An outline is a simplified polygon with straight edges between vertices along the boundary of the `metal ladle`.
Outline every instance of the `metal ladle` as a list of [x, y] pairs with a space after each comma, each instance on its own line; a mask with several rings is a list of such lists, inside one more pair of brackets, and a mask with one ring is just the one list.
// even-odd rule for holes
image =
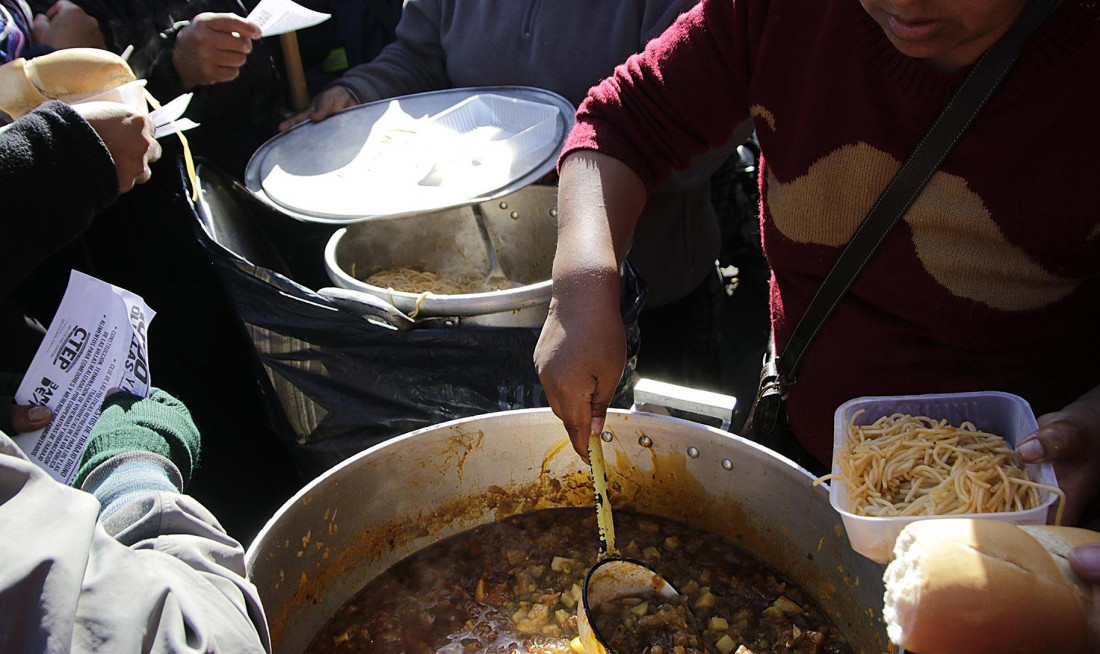
[[500, 263], [486, 223], [485, 218], [480, 206], [475, 204], [471, 207], [475, 220], [478, 229], [486, 249], [490, 265], [488, 276], [485, 282], [486, 288], [496, 290], [511, 288], [518, 286], [507, 278]]
[[653, 593], [665, 598], [675, 597], [680, 593], [656, 572], [640, 562], [620, 556], [615, 548], [615, 533], [607, 487], [606, 471], [602, 445], [602, 434], [591, 434], [589, 441], [589, 454], [594, 487], [600, 543], [600, 549], [597, 563], [588, 571], [583, 586], [582, 600], [578, 608], [578, 635], [585, 652], [592, 654], [612, 654], [607, 641], [592, 625], [589, 616], [603, 604], [623, 598]]

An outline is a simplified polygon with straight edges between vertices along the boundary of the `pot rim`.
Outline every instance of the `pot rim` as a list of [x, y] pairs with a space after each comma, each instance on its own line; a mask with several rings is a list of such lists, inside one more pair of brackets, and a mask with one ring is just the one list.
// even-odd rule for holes
[[[514, 288], [480, 293], [458, 294], [427, 294], [419, 303], [418, 315], [429, 316], [476, 316], [485, 314], [512, 311], [548, 304], [552, 294], [552, 280], [547, 280]], [[337, 262], [336, 254], [341, 241], [347, 233], [347, 228], [341, 228], [331, 236], [325, 248], [324, 257], [326, 270], [332, 282], [340, 287], [368, 293], [387, 301], [406, 314], [417, 310], [417, 302], [422, 294], [392, 290], [368, 284], [348, 274]]]
[[[363, 450], [333, 466], [307, 483], [281, 505], [258, 532], [248, 547], [245, 554], [246, 568], [250, 568], [258, 553], [258, 547], [278, 525], [280, 519], [307, 496], [330, 483], [331, 479], [346, 469], [358, 466], [360, 461], [386, 449], [400, 447], [403, 443], [424, 433], [442, 430], [458, 425], [473, 427], [479, 422], [529, 414], [553, 413], [550, 408], [540, 407], [486, 413], [451, 420], [424, 427], [389, 439]], [[736, 434], [694, 421], [639, 410], [609, 408], [607, 414], [625, 417], [640, 416], [708, 431], [726, 438], [730, 438], [746, 446], [764, 453], [781, 465], [792, 468], [810, 481], [817, 479], [814, 475], [790, 459], [757, 443]], [[823, 492], [827, 493], [827, 484], [823, 484]]]

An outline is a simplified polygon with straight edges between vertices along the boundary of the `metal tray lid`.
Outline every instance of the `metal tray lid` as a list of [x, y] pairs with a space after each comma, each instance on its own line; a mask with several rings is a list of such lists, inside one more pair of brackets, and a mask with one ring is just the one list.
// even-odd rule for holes
[[518, 190], [551, 172], [566, 136], [573, 125], [575, 108], [566, 98], [547, 90], [522, 85], [450, 89], [403, 96], [356, 106], [318, 123], [305, 122], [267, 141], [252, 156], [245, 170], [245, 186], [262, 201], [301, 221], [341, 224], [417, 214], [490, 200]]

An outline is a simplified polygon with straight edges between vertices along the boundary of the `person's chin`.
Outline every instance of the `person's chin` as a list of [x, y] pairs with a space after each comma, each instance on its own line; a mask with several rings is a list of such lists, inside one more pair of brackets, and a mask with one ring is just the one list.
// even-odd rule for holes
[[916, 43], [908, 41], [904, 41], [891, 38], [890, 40], [894, 47], [903, 54], [909, 57], [919, 59], [933, 59], [943, 54], [943, 48], [931, 43]]
[[891, 44], [904, 55], [912, 58], [930, 60], [941, 58], [949, 55], [951, 47], [945, 38], [941, 35], [923, 39], [905, 39], [899, 37], [886, 28], [884, 32]]

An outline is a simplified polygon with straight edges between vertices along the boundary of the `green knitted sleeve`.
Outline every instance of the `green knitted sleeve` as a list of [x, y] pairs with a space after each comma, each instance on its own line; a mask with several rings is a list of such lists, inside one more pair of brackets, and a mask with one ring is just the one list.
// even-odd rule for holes
[[200, 435], [186, 406], [176, 398], [157, 388], [152, 388], [149, 397], [141, 398], [125, 392], [114, 393], [104, 401], [101, 414], [94, 427], [83, 452], [73, 486], [79, 488], [88, 474], [98, 466], [114, 456], [133, 451], [149, 451], [170, 459], [179, 469], [185, 484], [189, 481], [192, 472], [198, 462], [200, 447]]

